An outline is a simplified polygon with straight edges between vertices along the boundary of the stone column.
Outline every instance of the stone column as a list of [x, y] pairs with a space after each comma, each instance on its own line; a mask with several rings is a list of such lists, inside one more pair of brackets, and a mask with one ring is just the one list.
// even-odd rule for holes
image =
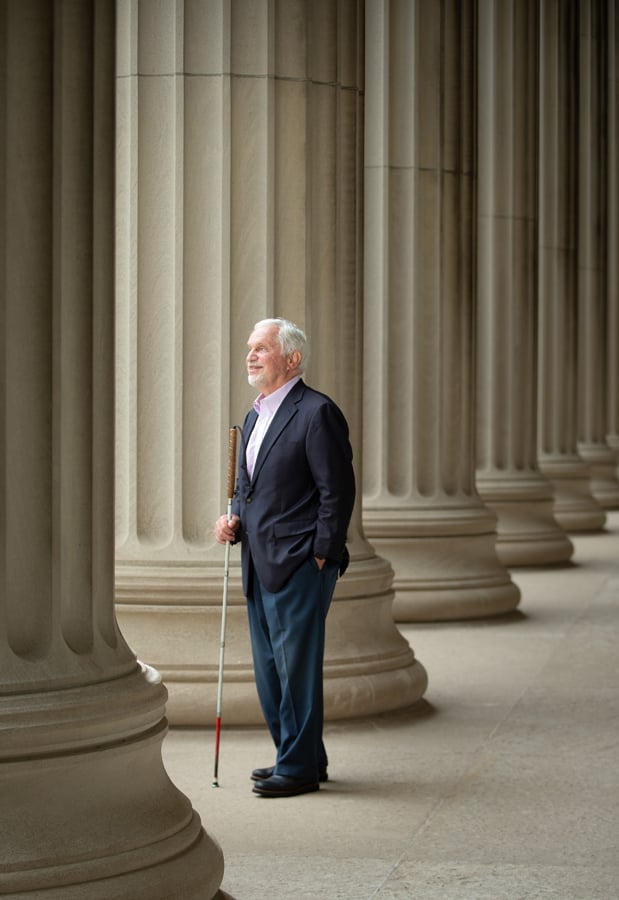
[[[244, 364], [247, 337], [257, 319], [277, 313], [308, 329], [313, 357], [307, 380], [334, 395], [350, 420], [357, 472], [361, 474], [361, 191], [363, 15], [359, 0], [322, 3], [214, 2], [162, 4], [145, 9], [121, 6], [124, 43], [119, 59], [121, 138], [119, 145], [119, 334], [117, 610], [124, 633], [142, 657], [160, 668], [170, 692], [169, 715], [172, 723], [213, 723], [215, 714], [224, 552], [214, 539], [211, 524], [224, 508], [229, 425], [240, 424], [253, 399]], [[423, 694], [427, 675], [392, 622], [392, 568], [372, 550], [363, 535], [358, 504], [350, 531], [351, 567], [338, 587], [329, 616], [325, 664], [325, 706], [327, 718], [361, 715], [408, 705]], [[232, 549], [222, 719], [229, 724], [262, 723], [254, 685], [244, 598], [241, 593], [239, 549]]]
[[608, 98], [607, 153], [608, 189], [606, 273], [607, 331], [607, 381], [608, 419], [606, 440], [618, 459], [618, 467], [615, 473], [619, 479], [619, 251], [619, 129], [619, 12], [616, 0], [608, 0], [608, 58]]
[[366, 73], [366, 132], [365, 335], [363, 361], [365, 385], [364, 523], [367, 534], [379, 552], [390, 559], [395, 571], [395, 616], [401, 621], [491, 616], [516, 608], [520, 593], [496, 555], [496, 516], [482, 504], [475, 488], [473, 360], [473, 294], [474, 2], [451, 0], [409, 3], [383, 1], [368, 5], [367, 32], [373, 42]]
[[[605, 440], [608, 432], [607, 377], [609, 362], [607, 357], [605, 248], [607, 197], [607, 161], [604, 151], [605, 114], [606, 34], [607, 24], [605, 0], [583, 0], [579, 7], [580, 12], [579, 173], [578, 291], [579, 313], [579, 452], [592, 471], [592, 494], [604, 509], [619, 508], [619, 482], [616, 475], [617, 460], [615, 452]], [[616, 246], [610, 254], [617, 255]]]
[[554, 487], [554, 516], [565, 531], [596, 531], [603, 527], [606, 515], [591, 493], [589, 469], [578, 454], [577, 402], [577, 315], [578, 119], [578, 15], [576, 6], [556, 0], [542, 0], [540, 30], [540, 116], [539, 235], [539, 356], [538, 461], [541, 470]]
[[477, 335], [478, 353], [477, 486], [482, 498], [498, 515], [498, 556], [507, 566], [560, 563], [570, 558], [573, 546], [553, 517], [553, 490], [537, 466], [537, 220], [538, 0], [479, 0], [478, 139], [478, 170]]
[[0, 894], [15, 897], [101, 900], [180, 897], [201, 899], [217, 896], [223, 870], [222, 852], [204, 831], [189, 801], [170, 782], [161, 760], [166, 691], [156, 671], [138, 663], [117, 627], [113, 607], [114, 387], [113, 246], [114, 224], [114, 3], [76, 1], [56, 4], [13, 0], [0, 8], [1, 171], [2, 315], [0, 321], [2, 525], [0, 643]]

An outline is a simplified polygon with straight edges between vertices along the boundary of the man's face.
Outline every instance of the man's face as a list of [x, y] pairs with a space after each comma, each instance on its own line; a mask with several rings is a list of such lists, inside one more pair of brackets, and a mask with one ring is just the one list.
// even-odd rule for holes
[[248, 341], [248, 353], [246, 359], [249, 384], [257, 388], [265, 395], [272, 393], [288, 381], [292, 376], [291, 358], [283, 355], [278, 338], [278, 326], [264, 326], [252, 331]]

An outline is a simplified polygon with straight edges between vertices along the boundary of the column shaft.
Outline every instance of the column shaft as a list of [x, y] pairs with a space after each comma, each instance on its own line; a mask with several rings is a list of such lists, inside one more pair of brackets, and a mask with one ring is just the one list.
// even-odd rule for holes
[[424, 3], [384, 2], [372, 4], [367, 29], [373, 44], [366, 76], [366, 207], [365, 264], [366, 270], [364, 374], [365, 380], [364, 521], [368, 537], [395, 568], [395, 615], [400, 620], [463, 618], [503, 613], [518, 605], [519, 592], [496, 555], [496, 518], [481, 502], [475, 487], [473, 360], [473, 293], [474, 3], [445, 1]]
[[539, 238], [539, 356], [538, 461], [541, 470], [554, 487], [554, 517], [566, 531], [594, 531], [604, 527], [605, 513], [591, 494], [589, 469], [578, 454], [577, 403], [577, 335], [578, 123], [578, 17], [576, 7], [556, 0], [545, 0], [541, 5], [540, 40], [540, 117]]
[[[230, 306], [232, 272], [232, 134], [240, 100], [238, 78], [231, 75], [231, 35], [239, 6], [214, 1], [203, 4], [121, 4], [119, 22], [117, 180], [117, 367], [116, 588], [117, 610], [124, 632], [142, 657], [158, 664], [169, 686], [168, 716], [172, 722], [206, 721], [211, 717], [217, 674], [219, 625], [223, 578], [223, 555], [212, 534], [212, 524], [224, 505], [228, 429], [239, 417], [232, 411], [228, 381], [230, 336], [235, 318]], [[252, 676], [244, 630], [246, 616], [237, 591], [231, 591], [226, 658], [250, 691]], [[227, 712], [237, 702], [227, 678]], [[194, 695], [195, 684], [208, 682], [209, 694]], [[254, 79], [256, 103], [266, 81]], [[247, 15], [246, 38], [257, 24]], [[238, 571], [235, 567], [231, 580], [238, 586]]]
[[[117, 609], [124, 632], [143, 657], [159, 667], [170, 690], [169, 716], [174, 723], [214, 722], [223, 575], [223, 549], [213, 541], [212, 522], [223, 509], [229, 425], [241, 422], [255, 395], [247, 384], [244, 362], [247, 337], [257, 319], [274, 314], [286, 316], [308, 330], [312, 352], [308, 381], [333, 395], [350, 420], [356, 464], [361, 460], [360, 262], [363, 15], [359, 0], [340, 0], [334, 4], [264, 3], [162, 5], [124, 23], [131, 36], [119, 61], [121, 104], [120, 180], [126, 186], [119, 215], [124, 268], [119, 272], [120, 340], [124, 362], [120, 375], [117, 576]], [[325, 665], [325, 705], [327, 717], [356, 715], [410, 704], [424, 692], [426, 674], [392, 622], [392, 567], [372, 551], [362, 534], [359, 506], [349, 533], [352, 562], [329, 613]], [[226, 722], [262, 722], [254, 686], [244, 598], [241, 594], [238, 549], [232, 549], [224, 698]], [[144, 210], [132, 231], [131, 208]]]
[[[579, 63], [579, 162], [578, 302], [579, 306], [579, 452], [592, 471], [592, 494], [604, 509], [613, 509], [619, 507], [619, 482], [616, 476], [617, 456], [605, 439], [608, 432], [607, 375], [609, 364], [607, 353], [607, 306], [605, 268], [607, 260], [605, 238], [608, 233], [606, 226], [607, 194], [607, 161], [604, 151], [606, 48], [606, 0], [584, 0], [580, 5]], [[616, 247], [610, 252], [616, 257]]]
[[607, 391], [608, 409], [607, 442], [616, 454], [618, 465], [615, 475], [619, 479], [619, 254], [616, 250], [619, 246], [619, 95], [619, 11], [616, 0], [608, 0], [607, 52], [608, 56], [608, 107], [607, 152], [608, 190], [606, 273], [607, 331]]
[[0, 561], [0, 894], [18, 897], [105, 900], [141, 897], [215, 897], [224, 871], [221, 851], [204, 831], [188, 800], [171, 784], [161, 761], [166, 691], [156, 671], [138, 664], [116, 625], [113, 602], [114, 554], [113, 524], [114, 326], [114, 5], [101, 2], [42, 3], [18, 0], [1, 5], [0, 18], [2, 168], [0, 178], [3, 300], [0, 338], [2, 531], [4, 536]]
[[479, 4], [478, 159], [477, 343], [478, 347], [477, 486], [483, 500], [498, 514], [498, 557], [507, 565], [556, 563], [569, 559], [573, 545], [553, 517], [553, 490], [537, 466], [537, 215], [538, 3], [534, 0], [481, 0]]

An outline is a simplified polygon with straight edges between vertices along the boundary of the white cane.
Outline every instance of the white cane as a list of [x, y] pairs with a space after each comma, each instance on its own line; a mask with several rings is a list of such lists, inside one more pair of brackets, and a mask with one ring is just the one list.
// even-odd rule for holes
[[[224, 573], [222, 607], [218, 680], [216, 710], [216, 720], [215, 749], [213, 787], [218, 787], [218, 772], [221, 726], [221, 718], [225, 641], [228, 585], [230, 544], [227, 540], [225, 547]], [[232, 427], [229, 434], [229, 446], [227, 496], [227, 514], [228, 522], [231, 522], [232, 516], [231, 508], [235, 485], [236, 447], [236, 428]]]

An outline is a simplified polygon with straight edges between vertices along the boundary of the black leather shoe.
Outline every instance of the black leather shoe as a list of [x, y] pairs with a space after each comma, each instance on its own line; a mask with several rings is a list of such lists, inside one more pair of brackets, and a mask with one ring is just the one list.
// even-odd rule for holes
[[[250, 777], [254, 781], [263, 781], [271, 777], [274, 773], [276, 767], [272, 766], [271, 767], [257, 768], [253, 770]], [[328, 774], [326, 769], [319, 772], [319, 781], [323, 783], [328, 781]]]
[[319, 790], [319, 785], [318, 781], [312, 781], [308, 782], [301, 778], [294, 778], [289, 776], [279, 775], [272, 775], [268, 779], [256, 781], [252, 791], [264, 797], [289, 797], [307, 793]]

